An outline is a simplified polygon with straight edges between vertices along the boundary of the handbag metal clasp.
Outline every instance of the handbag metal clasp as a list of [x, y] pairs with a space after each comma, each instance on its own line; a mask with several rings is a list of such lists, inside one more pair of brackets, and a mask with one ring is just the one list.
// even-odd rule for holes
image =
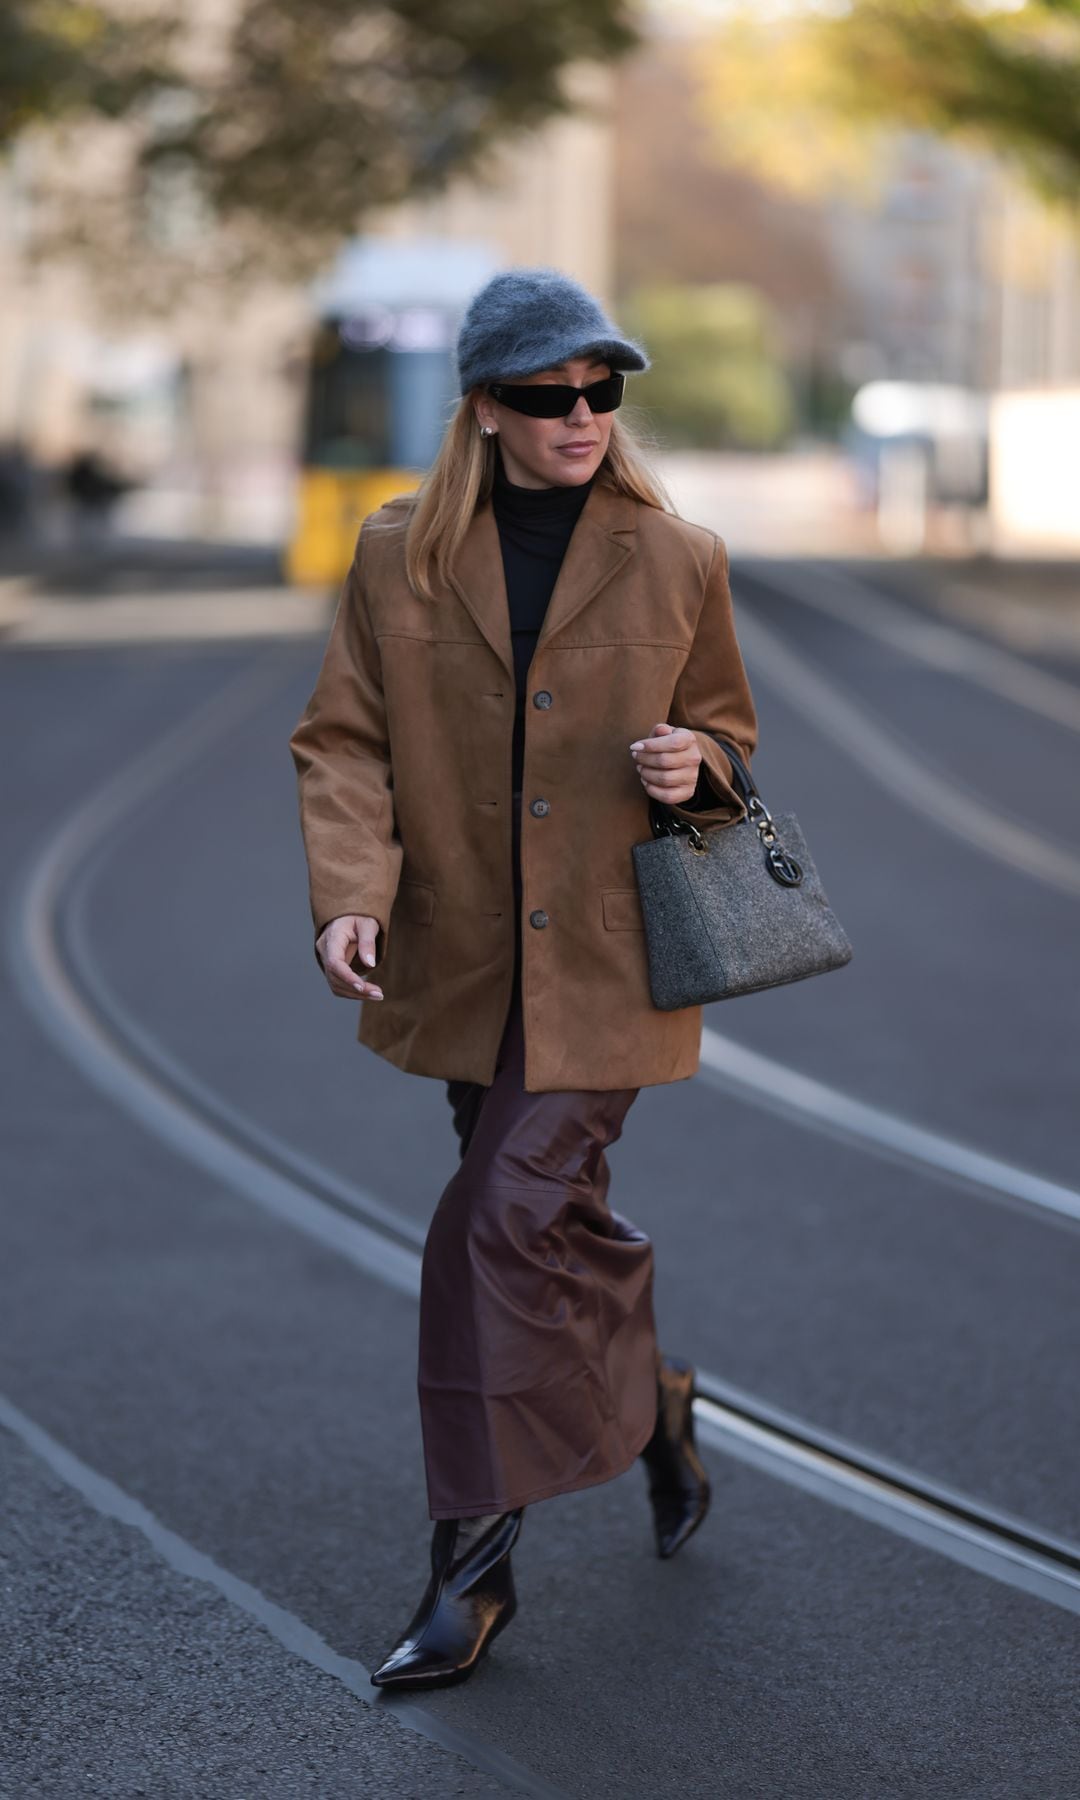
[[774, 822], [766, 806], [754, 795], [748, 801], [748, 813], [757, 827], [760, 839], [766, 851], [766, 863], [773, 878], [781, 885], [796, 886], [802, 882], [803, 870], [797, 860], [783, 849], [777, 838]]

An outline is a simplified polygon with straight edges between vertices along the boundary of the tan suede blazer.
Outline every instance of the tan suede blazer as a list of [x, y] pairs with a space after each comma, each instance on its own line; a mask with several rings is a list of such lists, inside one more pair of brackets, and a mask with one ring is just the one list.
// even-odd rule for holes
[[688, 1078], [699, 1068], [702, 1008], [663, 1012], [652, 1005], [631, 846], [649, 837], [649, 801], [628, 748], [662, 721], [696, 730], [716, 807], [676, 811], [702, 825], [732, 824], [746, 816], [727, 758], [708, 733], [729, 737], [749, 761], [757, 743], [757, 717], [734, 629], [727, 549], [716, 533], [595, 483], [568, 544], [529, 671], [522, 809], [523, 909], [515, 918], [512, 871], [511, 768], [514, 686], [509, 613], [497, 526], [490, 500], [475, 511], [450, 580], [430, 603], [414, 595], [405, 578], [403, 539], [413, 496], [397, 496], [364, 520], [310, 700], [291, 737], [316, 936], [334, 916], [364, 912], [379, 921], [376, 976], [386, 998], [359, 1001], [358, 1040], [406, 1072], [490, 1084], [511, 995], [515, 932], [521, 931], [526, 1090], [640, 1087]]

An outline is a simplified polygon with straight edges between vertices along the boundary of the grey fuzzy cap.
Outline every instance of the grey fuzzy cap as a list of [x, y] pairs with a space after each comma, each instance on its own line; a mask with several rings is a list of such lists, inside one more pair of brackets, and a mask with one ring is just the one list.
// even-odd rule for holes
[[513, 380], [583, 354], [601, 353], [614, 369], [647, 370], [652, 364], [642, 345], [625, 337], [583, 286], [557, 269], [545, 266], [509, 269], [496, 274], [471, 298], [458, 335], [456, 356], [461, 395], [478, 383], [497, 380]]

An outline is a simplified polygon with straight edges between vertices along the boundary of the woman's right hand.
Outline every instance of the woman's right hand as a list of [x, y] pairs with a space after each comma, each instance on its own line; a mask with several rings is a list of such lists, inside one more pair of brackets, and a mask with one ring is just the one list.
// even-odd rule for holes
[[316, 950], [321, 960], [328, 983], [334, 996], [346, 998], [369, 997], [382, 1000], [384, 996], [381, 987], [374, 981], [360, 977], [350, 966], [354, 956], [373, 964], [379, 921], [367, 915], [345, 915], [328, 922], [316, 942]]

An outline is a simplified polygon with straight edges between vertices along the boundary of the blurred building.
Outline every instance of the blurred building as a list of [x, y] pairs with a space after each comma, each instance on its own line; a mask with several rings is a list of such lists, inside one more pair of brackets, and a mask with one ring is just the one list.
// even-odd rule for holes
[[[864, 382], [892, 382], [971, 394], [986, 401], [987, 538], [998, 551], [1050, 552], [1080, 549], [1080, 522], [1071, 473], [1080, 445], [1080, 265], [1076, 239], [990, 157], [975, 155], [923, 132], [895, 132], [885, 184], [874, 205], [827, 194], [818, 201], [794, 200], [711, 158], [692, 101], [695, 47], [657, 21], [655, 38], [614, 69], [578, 64], [564, 78], [589, 115], [559, 118], [492, 155], [486, 180], [456, 178], [444, 194], [367, 216], [351, 267], [364, 280], [363, 244], [458, 246], [477, 272], [512, 263], [552, 263], [575, 275], [614, 310], [639, 284], [741, 283], [778, 322], [777, 353], [798, 392], [803, 437]], [[44, 137], [22, 142], [0, 168], [0, 449], [18, 442], [39, 468], [58, 469], [81, 451], [95, 450], [141, 486], [122, 502], [124, 524], [131, 530], [282, 542], [293, 529], [316, 303], [315, 285], [269, 279], [251, 282], [227, 304], [192, 280], [158, 316], [112, 320], [74, 259], [32, 263], [28, 248], [50, 151]], [[99, 141], [68, 128], [62, 161], [91, 180]], [[166, 238], [185, 229], [183, 195], [162, 194], [155, 228]], [[391, 466], [412, 456], [407, 433], [386, 458]], [[423, 272], [410, 286], [410, 305], [423, 295]]]
[[[162, 317], [112, 327], [77, 261], [59, 259], [35, 267], [26, 251], [47, 142], [25, 142], [0, 172], [0, 445], [16, 440], [38, 467], [58, 470], [80, 451], [92, 448], [143, 485], [123, 503], [123, 522], [129, 530], [281, 541], [291, 530], [315, 285], [263, 280], [250, 284], [224, 309], [217, 293], [208, 301], [193, 282]], [[605, 113], [610, 73], [583, 63], [565, 71], [566, 86], [590, 109], [590, 117], [560, 117], [492, 155], [486, 180], [455, 179], [444, 194], [365, 218], [363, 238], [402, 244], [427, 239], [471, 246], [479, 267], [543, 261], [563, 267], [612, 304], [611, 124]], [[64, 156], [79, 163], [78, 133], [69, 134]], [[95, 133], [86, 129], [87, 155], [94, 155]]]
[[1080, 455], [1080, 242], [1076, 218], [1052, 211], [993, 158], [957, 149], [925, 132], [895, 134], [892, 169], [878, 209], [855, 209], [836, 200], [828, 206], [830, 236], [845, 274], [848, 330], [841, 364], [852, 381], [881, 378], [948, 388], [985, 398], [986, 542], [997, 554], [1073, 554], [1080, 550], [1080, 516], [1075, 471]]
[[996, 197], [990, 251], [998, 298], [995, 378], [989, 406], [990, 508], [992, 546], [999, 554], [1074, 555], [1080, 552], [1080, 352], [1080, 227], [1077, 214], [1052, 215], [1020, 186], [1002, 182]]
[[980, 388], [992, 386], [996, 378], [995, 293], [986, 255], [985, 220], [994, 200], [997, 177], [990, 160], [963, 153], [927, 132], [899, 131], [891, 135], [879, 202], [873, 207], [836, 196], [826, 201], [826, 232], [843, 284], [841, 361], [852, 378], [878, 377]]
[[868, 383], [896, 399], [905, 423], [864, 457], [855, 430], [848, 434], [864, 504], [882, 506], [895, 523], [881, 539], [912, 550], [922, 542], [937, 483], [949, 492], [957, 547], [985, 544], [1003, 553], [1053, 554], [1080, 550], [1080, 515], [1072, 472], [1080, 451], [1080, 258], [1076, 218], [1056, 217], [996, 159], [925, 131], [896, 129], [881, 143], [880, 186], [873, 201], [837, 192], [797, 196], [721, 160], [700, 101], [698, 71], [709, 48], [699, 17], [657, 16], [657, 40], [620, 66], [617, 77], [616, 240], [620, 291], [651, 282], [749, 285], [767, 302], [800, 403], [803, 435]]

